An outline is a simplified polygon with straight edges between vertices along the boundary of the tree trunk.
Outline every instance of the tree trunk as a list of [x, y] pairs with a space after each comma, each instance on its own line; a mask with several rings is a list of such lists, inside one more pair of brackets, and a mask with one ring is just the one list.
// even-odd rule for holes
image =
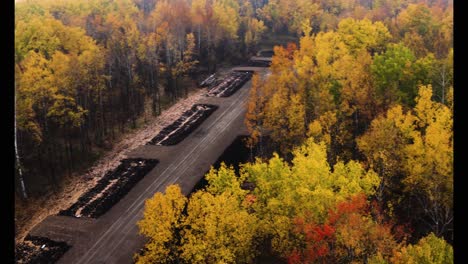
[[82, 155], [84, 155], [86, 151], [86, 149], [85, 145], [86, 145], [85, 141], [86, 141], [85, 137], [85, 133], [83, 132], [84, 128], [83, 130], [83, 124], [80, 124], [79, 131], [80, 129], [80, 151]]
[[156, 88], [154, 88], [158, 85], [155, 85], [154, 79], [154, 75], [153, 70], [154, 66], [151, 62], [149, 71], [150, 81], [150, 89], [152, 97], [152, 115], [155, 116], [156, 116], [157, 110], [156, 92]]
[[72, 138], [71, 134], [72, 134], [70, 130], [68, 133], [67, 142], [68, 140], [69, 155], [69, 159], [70, 175], [71, 175], [74, 169], [73, 145]]
[[100, 137], [98, 143], [100, 144], [103, 142], [107, 135], [107, 129], [105, 119], [105, 117], [102, 105], [102, 99], [99, 95], [99, 104], [97, 112], [98, 110], [99, 112], [99, 124], [96, 129], [100, 130]]
[[442, 98], [441, 100], [443, 105], [445, 102], [445, 90], [446, 82], [445, 77], [446, 73], [446, 69], [445, 65], [443, 65], [442, 70], [442, 78], [441, 82], [442, 90]]
[[264, 157], [263, 144], [264, 144], [263, 141], [263, 133], [260, 133], [259, 140], [259, 153], [260, 157], [264, 158], [262, 157]]
[[201, 24], [198, 24], [198, 55], [201, 56]]
[[21, 166], [20, 156], [19, 156], [17, 140], [17, 132], [16, 113], [16, 92], [15, 94], [15, 107], [14, 126], [14, 142], [15, 152], [16, 166], [18, 170], [18, 175], [21, 188], [21, 193], [23, 198], [26, 199], [28, 198], [25, 186], [22, 169]]
[[158, 106], [158, 115], [160, 115], [162, 111], [161, 103], [161, 99], [159, 83], [156, 87], [157, 94]]
[[187, 98], [188, 96], [188, 85], [184, 85], [185, 97], [183, 98]]

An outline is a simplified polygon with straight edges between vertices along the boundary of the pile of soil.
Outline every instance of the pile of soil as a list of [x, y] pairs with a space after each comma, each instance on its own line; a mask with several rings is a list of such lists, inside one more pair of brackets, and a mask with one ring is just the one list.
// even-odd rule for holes
[[51, 240], [47, 238], [27, 235], [22, 243], [18, 244], [15, 249], [15, 263], [23, 263], [46, 264], [55, 263], [58, 259], [62, 257], [65, 252], [71, 247], [64, 242], [59, 242]]
[[194, 104], [191, 109], [185, 112], [174, 122], [168, 126], [164, 128], [151, 140], [146, 144], [167, 146], [172, 145], [176, 145], [188, 136], [192, 132], [209, 116], [215, 111], [218, 107], [214, 105], [202, 104]]
[[59, 215], [79, 217], [83, 216], [93, 218], [97, 218], [106, 212], [129, 192], [132, 187], [157, 165], [158, 160], [150, 159], [125, 159], [121, 160], [121, 164], [115, 169], [106, 173], [98, 182], [95, 186], [85, 193], [71, 206], [68, 209], [59, 211]]
[[199, 87], [210, 87], [214, 85], [217, 80], [216, 78], [216, 74], [211, 74], [211, 75], [206, 78], [206, 79], [201, 82], [200, 81]]
[[252, 71], [233, 71], [220, 83], [211, 88], [207, 94], [207, 96], [214, 97], [226, 97], [230, 96], [236, 92], [240, 88], [252, 77], [253, 73]]

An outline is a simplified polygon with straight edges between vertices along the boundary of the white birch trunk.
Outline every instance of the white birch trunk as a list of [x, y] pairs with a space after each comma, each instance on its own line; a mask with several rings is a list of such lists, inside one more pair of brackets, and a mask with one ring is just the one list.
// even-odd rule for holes
[[20, 158], [18, 150], [17, 137], [17, 128], [16, 117], [17, 119], [16, 112], [16, 90], [14, 97], [15, 95], [14, 101], [15, 105], [14, 115], [14, 139], [15, 157], [16, 163], [18, 170], [19, 180], [20, 182], [22, 195], [24, 199], [27, 199], [28, 198], [26, 190], [24, 181], [23, 176], [21, 165]]

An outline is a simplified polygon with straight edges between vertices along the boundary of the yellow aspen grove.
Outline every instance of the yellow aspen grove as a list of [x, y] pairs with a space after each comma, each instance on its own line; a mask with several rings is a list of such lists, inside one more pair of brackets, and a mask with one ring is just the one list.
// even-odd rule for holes
[[[419, 86], [419, 96], [416, 99], [416, 105], [409, 113], [404, 113], [401, 106], [396, 106], [388, 111], [386, 117], [380, 117], [373, 121], [370, 130], [358, 140], [359, 147], [365, 154], [371, 166], [378, 171], [383, 178], [380, 192], [383, 196], [384, 188], [388, 188], [386, 196], [389, 197], [393, 191], [403, 184], [403, 190], [415, 201], [416, 207], [423, 212], [424, 218], [418, 219], [424, 222], [423, 226], [430, 229], [438, 236], [450, 234], [453, 221], [453, 139], [452, 127], [453, 123], [452, 111], [446, 106], [432, 100], [432, 88], [428, 86]], [[380, 144], [384, 139], [387, 144]]]
[[165, 194], [160, 193], [156, 193], [153, 198], [146, 201], [145, 205], [144, 218], [137, 224], [141, 233], [150, 239], [149, 243], [144, 247], [146, 249], [142, 255], [136, 255], [135, 259], [137, 263], [171, 263], [177, 259], [178, 247], [177, 237], [178, 231], [182, 226], [184, 219], [182, 212], [186, 206], [187, 200], [182, 194], [179, 186], [175, 185], [171, 185], [166, 188]]
[[219, 195], [225, 192], [230, 192], [235, 196], [240, 198], [241, 201], [247, 192], [241, 188], [241, 183], [245, 180], [244, 176], [238, 177], [235, 172], [233, 166], [228, 166], [223, 162], [218, 169], [212, 168], [205, 176], [205, 177], [209, 184], [206, 190], [210, 193], [214, 195]]
[[404, 181], [407, 191], [414, 193], [420, 204], [428, 214], [429, 219], [427, 224], [429, 225], [436, 235], [440, 236], [448, 232], [453, 222], [453, 147], [453, 118], [451, 110], [445, 105], [432, 101], [432, 88], [429, 86], [421, 86], [419, 89], [419, 95], [416, 100], [417, 104], [414, 110], [417, 117], [415, 124], [417, 130], [410, 132], [410, 137], [412, 142], [405, 147], [405, 154], [406, 162], [404, 166], [406, 174]]
[[335, 204], [354, 194], [361, 193], [368, 195], [374, 194], [375, 188], [379, 183], [379, 177], [372, 171], [365, 171], [358, 162], [337, 163], [332, 170], [327, 161], [326, 146], [324, 142], [316, 143], [310, 137], [304, 144], [293, 151], [292, 167], [276, 155], [267, 162], [262, 162], [258, 159], [256, 163], [244, 165], [243, 170], [248, 180], [254, 183], [256, 187], [253, 193], [256, 198], [253, 208], [260, 220], [259, 232], [265, 236], [271, 238], [272, 250], [281, 256], [286, 256], [294, 248], [298, 246], [301, 241], [293, 231], [294, 227], [292, 219], [306, 215], [311, 219], [318, 222], [323, 221], [327, 216], [328, 210]]
[[250, 263], [255, 255], [255, 246], [254, 239], [256, 232], [257, 219], [254, 214], [250, 214], [242, 206], [238, 198], [231, 193], [225, 192], [216, 196], [207, 192], [197, 192], [191, 198], [188, 204], [187, 211], [187, 217], [184, 223], [187, 228], [184, 229], [182, 237], [181, 258], [188, 263]]

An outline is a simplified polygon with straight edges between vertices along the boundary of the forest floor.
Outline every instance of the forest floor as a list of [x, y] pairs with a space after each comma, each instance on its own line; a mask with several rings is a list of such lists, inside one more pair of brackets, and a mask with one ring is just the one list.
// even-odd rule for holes
[[68, 208], [83, 194], [97, 183], [99, 179], [103, 177], [107, 171], [111, 170], [118, 166], [121, 160], [125, 158], [127, 153], [144, 144], [153, 138], [159, 131], [179, 118], [182, 113], [190, 109], [194, 103], [198, 101], [207, 91], [206, 89], [198, 89], [189, 93], [188, 97], [179, 101], [164, 111], [157, 117], [146, 118], [146, 124], [124, 135], [114, 145], [111, 150], [105, 153], [92, 167], [82, 174], [76, 174], [66, 178], [55, 193], [51, 193], [40, 198], [30, 199], [26, 204], [16, 200], [15, 207], [15, 211], [21, 211], [20, 215], [15, 213], [15, 242], [19, 243], [23, 241], [25, 237], [33, 227], [42, 221], [48, 216], [57, 214], [61, 210]]

